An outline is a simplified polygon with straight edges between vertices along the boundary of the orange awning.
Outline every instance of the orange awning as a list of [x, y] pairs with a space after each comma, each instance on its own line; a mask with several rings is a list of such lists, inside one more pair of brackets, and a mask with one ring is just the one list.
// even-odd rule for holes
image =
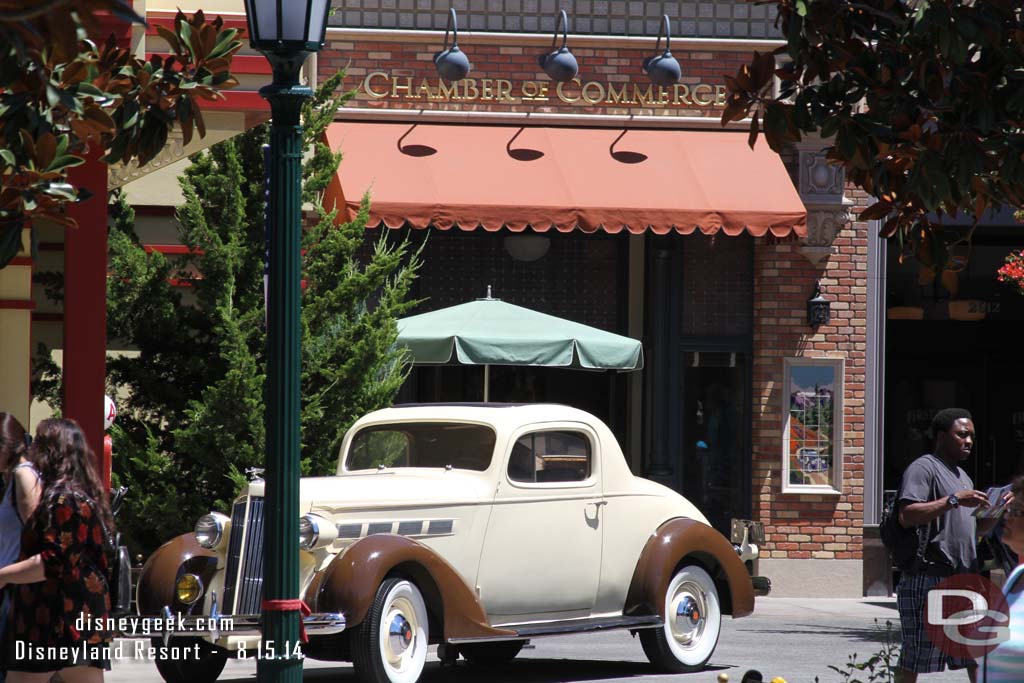
[[326, 192], [325, 207], [337, 206], [351, 218], [365, 192], [371, 193], [371, 226], [438, 228], [532, 230], [631, 232], [691, 232], [764, 235], [806, 234], [806, 211], [782, 162], [763, 140], [751, 151], [745, 133], [651, 129], [493, 126], [474, 124], [433, 124], [341, 122], [328, 126], [327, 143], [344, 155], [338, 174]]

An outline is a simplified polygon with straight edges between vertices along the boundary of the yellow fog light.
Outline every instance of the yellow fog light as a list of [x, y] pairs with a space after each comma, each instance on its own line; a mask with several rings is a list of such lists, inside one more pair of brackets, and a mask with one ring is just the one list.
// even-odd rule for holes
[[203, 590], [203, 586], [201, 581], [197, 575], [193, 574], [184, 574], [177, 580], [175, 588], [177, 600], [183, 604], [190, 605], [194, 603], [201, 597]]

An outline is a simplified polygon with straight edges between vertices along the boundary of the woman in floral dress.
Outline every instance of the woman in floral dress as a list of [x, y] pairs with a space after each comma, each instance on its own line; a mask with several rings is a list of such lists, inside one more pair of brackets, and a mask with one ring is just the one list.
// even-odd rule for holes
[[23, 530], [21, 560], [0, 570], [0, 587], [14, 583], [14, 595], [5, 644], [9, 683], [46, 683], [57, 670], [66, 683], [100, 683], [109, 667], [109, 592], [107, 581], [108, 560], [105, 550], [105, 529], [113, 531], [109, 502], [96, 470], [95, 460], [76, 421], [51, 418], [40, 423], [29, 453], [45, 483], [40, 505]]

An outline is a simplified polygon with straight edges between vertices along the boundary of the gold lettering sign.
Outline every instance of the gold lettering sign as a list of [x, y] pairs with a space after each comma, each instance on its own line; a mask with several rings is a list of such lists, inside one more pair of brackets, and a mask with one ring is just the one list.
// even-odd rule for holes
[[725, 85], [701, 83], [692, 85], [677, 84], [669, 88], [634, 82], [620, 83], [574, 80], [552, 84], [545, 80], [532, 80], [516, 81], [489, 78], [465, 79], [452, 84], [440, 79], [423, 78], [418, 80], [408, 76], [396, 76], [384, 71], [368, 73], [362, 84], [362, 93], [373, 99], [432, 102], [492, 102], [505, 104], [562, 102], [566, 104], [653, 107], [725, 107], [727, 91]]

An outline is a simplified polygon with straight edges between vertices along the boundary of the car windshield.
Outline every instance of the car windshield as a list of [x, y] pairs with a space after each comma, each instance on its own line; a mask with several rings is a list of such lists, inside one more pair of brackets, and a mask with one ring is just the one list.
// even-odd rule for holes
[[353, 438], [346, 458], [345, 467], [346, 471], [386, 468], [415, 467], [464, 469], [478, 471], [485, 471], [490, 464], [496, 439], [496, 435], [492, 428], [478, 424], [425, 422], [421, 423], [403, 423], [371, 426], [361, 429]]

